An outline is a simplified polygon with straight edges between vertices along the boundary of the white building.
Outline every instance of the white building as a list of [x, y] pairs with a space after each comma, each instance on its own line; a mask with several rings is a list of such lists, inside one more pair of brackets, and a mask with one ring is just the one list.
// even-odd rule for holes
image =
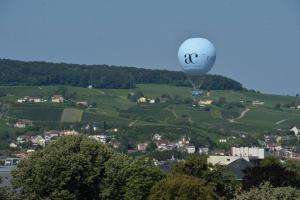
[[207, 105], [211, 105], [213, 102], [213, 100], [201, 100], [197, 103], [201, 106], [202, 104], [203, 106]]
[[145, 103], [146, 102], [146, 98], [145, 97], [141, 97], [138, 99], [138, 103]]
[[292, 132], [293, 132], [296, 137], [298, 137], [300, 134], [300, 130], [295, 126], [289, 130]]
[[[227, 165], [235, 161], [236, 160], [240, 159], [240, 157], [238, 156], [212, 156], [212, 155], [207, 158], [207, 162], [208, 164], [217, 165], [215, 164], [222, 165]], [[244, 157], [242, 158], [246, 160], [249, 161], [249, 157]]]
[[199, 154], [202, 155], [208, 155], [209, 151], [209, 148], [207, 147], [203, 147], [199, 148]]
[[227, 139], [219, 139], [219, 142], [222, 143], [227, 143]]
[[53, 101], [51, 102], [58, 103], [63, 103], [64, 101], [64, 97], [60, 95], [55, 95], [53, 96], [52, 96], [51, 100]]
[[100, 142], [105, 144], [107, 140], [107, 135], [92, 135], [88, 137], [91, 138], [92, 138]]
[[252, 102], [252, 105], [264, 105], [264, 102], [258, 101], [260, 100], [256, 100]]
[[77, 131], [73, 130], [63, 130], [65, 131], [61, 131], [60, 134], [61, 136], [74, 135], [79, 135], [79, 133]]
[[10, 143], [9, 147], [12, 148], [17, 148], [18, 146], [14, 143]]
[[232, 147], [231, 150], [231, 154], [232, 156], [241, 157], [255, 157], [259, 159], [264, 159], [265, 157], [265, 150], [264, 148], [252, 147]]
[[154, 104], [155, 103], [155, 99], [150, 99], [149, 102], [150, 104]]
[[187, 153], [191, 154], [195, 153], [196, 148], [194, 147], [196, 146], [191, 145], [189, 146], [187, 146], [186, 149]]
[[161, 140], [162, 136], [158, 134], [154, 134], [153, 139], [154, 140], [158, 141]]

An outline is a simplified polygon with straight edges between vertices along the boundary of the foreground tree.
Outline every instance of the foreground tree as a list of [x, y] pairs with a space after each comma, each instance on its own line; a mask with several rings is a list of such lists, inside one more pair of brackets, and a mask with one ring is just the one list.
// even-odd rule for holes
[[258, 188], [254, 188], [247, 192], [245, 192], [235, 198], [235, 200], [264, 200], [268, 199], [273, 200], [299, 200], [300, 198], [300, 191], [296, 190], [295, 188], [289, 187], [274, 187], [268, 182], [263, 184]]
[[243, 179], [243, 189], [248, 190], [252, 188], [253, 187], [257, 187], [261, 184], [265, 182], [270, 182], [270, 184], [276, 187], [282, 187], [289, 186], [293, 187], [300, 188], [300, 179], [299, 174], [295, 171], [290, 170], [277, 159], [272, 157], [270, 157], [261, 161], [258, 166], [248, 168], [244, 171], [245, 175]]
[[191, 155], [184, 161], [186, 162], [181, 162], [174, 166], [172, 173], [177, 174], [182, 174], [199, 178], [214, 186], [214, 191], [220, 196], [226, 199], [232, 199], [234, 196], [239, 185], [239, 184], [231, 174], [226, 173], [226, 168], [221, 166], [208, 166], [207, 161], [207, 156]]
[[173, 175], [166, 178], [159, 182], [152, 188], [151, 193], [148, 200], [210, 200], [219, 199], [219, 197], [213, 190], [215, 189], [211, 186], [206, 184], [205, 181], [195, 177], [183, 175]]
[[[150, 163], [142, 165], [124, 155], [119, 154], [102, 144], [92, 139], [82, 136], [67, 136], [61, 138], [47, 146], [42, 150], [35, 153], [27, 159], [21, 161], [13, 175], [13, 187], [22, 189], [22, 199], [78, 199], [82, 200], [87, 199], [91, 200], [96, 199], [142, 199], [146, 197], [140, 194], [148, 195], [151, 188], [162, 176], [160, 171], [156, 168], [151, 171], [153, 167]], [[135, 193], [130, 196], [130, 192]], [[126, 198], [127, 195], [132, 198]]]

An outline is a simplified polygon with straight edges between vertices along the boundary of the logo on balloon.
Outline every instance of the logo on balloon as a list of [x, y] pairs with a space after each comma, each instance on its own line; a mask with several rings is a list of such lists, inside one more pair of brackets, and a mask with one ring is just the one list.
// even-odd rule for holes
[[197, 58], [199, 57], [198, 54], [194, 53], [190, 54], [186, 54], [184, 55], [185, 59], [185, 63], [188, 64], [196, 64], [198, 60]]

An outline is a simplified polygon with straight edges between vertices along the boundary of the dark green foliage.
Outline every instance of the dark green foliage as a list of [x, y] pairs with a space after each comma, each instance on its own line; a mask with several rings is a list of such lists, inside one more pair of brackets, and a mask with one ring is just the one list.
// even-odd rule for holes
[[272, 157], [270, 157], [261, 161], [258, 166], [248, 168], [244, 171], [245, 175], [243, 181], [243, 189], [249, 190], [249, 189], [253, 187], [257, 187], [264, 182], [270, 182], [273, 186], [278, 187], [283, 187], [290, 186], [298, 188], [300, 188], [300, 178], [299, 173], [293, 170], [290, 170], [285, 166], [277, 159]]
[[65, 136], [49, 144], [45, 149], [37, 152], [27, 159], [22, 160], [17, 169], [13, 174], [13, 186], [16, 188], [22, 188], [22, 199], [78, 199], [82, 200], [87, 199], [91, 200], [96, 199], [114, 199], [118, 200], [125, 199], [145, 199], [148, 195], [152, 186], [158, 181], [163, 178], [163, 174], [148, 158], [141, 158], [137, 160], [133, 160], [124, 155], [119, 154], [102, 144], [92, 139], [82, 136]]
[[195, 154], [186, 158], [185, 162], [181, 162], [174, 166], [173, 169], [172, 173], [177, 174], [184, 174], [190, 176], [197, 177], [203, 180], [204, 180], [211, 185], [214, 186], [214, 192], [218, 194], [220, 196], [226, 199], [231, 199], [233, 198], [235, 193], [238, 186], [238, 182], [236, 181], [235, 181], [234, 177], [230, 175], [225, 172], [225, 168], [220, 166], [208, 166], [206, 156], [200, 156]]
[[210, 185], [205, 183], [205, 181], [195, 177], [183, 175], [172, 175], [164, 179], [158, 183], [152, 188], [151, 193], [149, 200], [209, 200], [220, 199], [217, 194], [213, 190], [215, 189]]
[[[155, 70], [127, 67], [116, 67], [104, 65], [81, 65], [60, 63], [60, 64], [41, 62], [28, 62], [16, 61], [4, 59], [0, 60], [0, 68], [2, 73], [0, 75], [0, 85], [68, 85], [86, 87], [92, 82], [94, 88], [130, 88], [134, 87], [134, 84], [147, 83], [170, 84], [180, 86], [191, 86], [183, 72], [179, 72], [163, 70]], [[204, 77], [198, 77], [197, 79], [203, 80], [203, 84], [201, 89], [222, 90], [244, 90], [241, 84], [228, 78], [216, 75], [208, 75]], [[72, 94], [72, 98], [76, 98], [76, 94]]]
[[300, 191], [295, 189], [296, 188], [288, 187], [274, 187], [269, 183], [268, 182], [261, 185], [257, 188], [253, 188], [248, 192], [244, 192], [236, 197], [235, 200], [268, 200], [266, 199], [275, 200], [296, 200], [300, 199]]

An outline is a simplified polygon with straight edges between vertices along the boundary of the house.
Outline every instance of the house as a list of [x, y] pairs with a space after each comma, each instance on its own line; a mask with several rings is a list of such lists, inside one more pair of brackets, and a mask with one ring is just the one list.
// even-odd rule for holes
[[41, 98], [39, 97], [34, 97], [28, 96], [30, 97], [25, 97], [27, 102], [34, 103], [40, 103], [45, 101]]
[[182, 137], [178, 142], [179, 143], [177, 143], [179, 148], [181, 148], [185, 146], [188, 146], [190, 143], [190, 138], [186, 137]]
[[89, 106], [87, 101], [80, 101], [75, 103], [77, 104], [77, 105], [81, 107], [86, 108]]
[[264, 102], [262, 102], [258, 100], [254, 100], [252, 103], [252, 105], [264, 105]]
[[147, 99], [145, 97], [141, 97], [138, 99], [138, 103], [146, 103]]
[[227, 139], [219, 139], [219, 143], [227, 143]]
[[44, 135], [45, 140], [50, 140], [56, 137], [59, 137], [60, 136], [60, 132], [56, 130], [50, 130], [52, 131], [45, 132]]
[[26, 123], [23, 121], [17, 121], [14, 126], [14, 127], [19, 128], [26, 128]]
[[106, 135], [92, 135], [88, 137], [91, 138], [92, 138], [100, 142], [105, 144], [107, 140], [108, 136]]
[[153, 139], [154, 141], [158, 141], [161, 140], [162, 136], [158, 134], [154, 134]]
[[155, 99], [150, 99], [149, 102], [150, 104], [154, 104], [155, 103]]
[[15, 166], [19, 163], [20, 159], [18, 158], [6, 158], [4, 162], [4, 166], [11, 166], [9, 167], [14, 166]]
[[266, 147], [268, 147], [266, 148], [273, 152], [277, 152], [282, 150], [283, 149], [281, 145], [274, 143], [267, 143]]
[[34, 144], [44, 147], [45, 145], [45, 139], [40, 135], [36, 136], [34, 136], [31, 138], [31, 142]]
[[185, 147], [187, 148], [186, 149], [187, 153], [191, 154], [195, 153], [196, 148], [194, 147], [196, 146], [190, 145]]
[[51, 101], [55, 103], [63, 103], [64, 101], [64, 97], [60, 95], [55, 95], [51, 97]]
[[21, 144], [27, 142], [31, 141], [30, 140], [30, 136], [26, 135], [21, 135], [23, 136], [18, 136], [17, 139], [17, 144]]
[[146, 142], [144, 143], [139, 143], [137, 146], [137, 150], [140, 151], [145, 151], [147, 147], [147, 146], [150, 144]]
[[247, 157], [256, 157], [258, 159], [264, 159], [265, 157], [266, 152], [264, 148], [252, 147], [232, 147], [231, 150], [231, 155], [233, 156], [242, 157], [240, 158]]
[[161, 151], [168, 150], [173, 150], [176, 146], [176, 144], [165, 140], [160, 140], [156, 142], [157, 148], [157, 149]]
[[200, 100], [198, 103], [199, 106], [204, 106], [211, 105], [213, 102], [213, 100]]
[[9, 147], [12, 148], [17, 148], [18, 147], [15, 143], [11, 142], [13, 143], [10, 143]]
[[200, 155], [208, 155], [209, 152], [209, 148], [207, 147], [200, 147], [198, 152], [199, 152]]
[[45, 100], [44, 99], [39, 97], [26, 96], [22, 98], [17, 100], [18, 103], [30, 102], [31, 103], [39, 103], [47, 101]]
[[18, 99], [17, 102], [19, 103], [23, 103], [27, 101], [24, 99]]
[[291, 128], [290, 131], [291, 132], [293, 132], [296, 137], [299, 137], [300, 135], [300, 130], [295, 126]]
[[65, 131], [61, 131], [60, 134], [62, 136], [75, 135], [79, 135], [79, 132], [78, 132], [74, 130], [63, 130]]

